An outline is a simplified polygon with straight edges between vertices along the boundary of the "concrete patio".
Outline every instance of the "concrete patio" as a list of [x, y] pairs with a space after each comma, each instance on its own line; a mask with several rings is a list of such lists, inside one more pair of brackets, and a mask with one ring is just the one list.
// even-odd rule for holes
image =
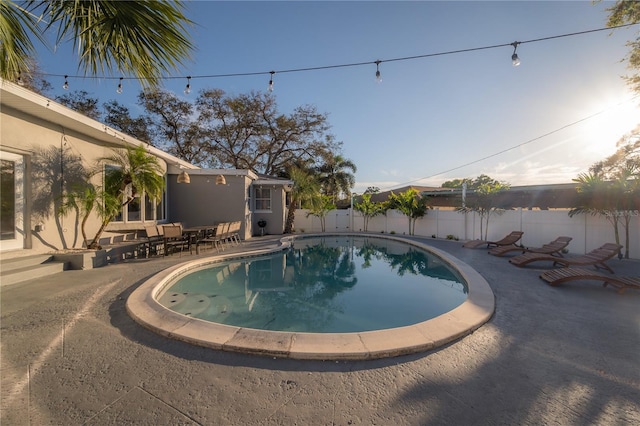
[[[489, 322], [461, 340], [426, 353], [372, 361], [299, 361], [216, 351], [168, 339], [143, 328], [129, 317], [124, 307], [127, 296], [154, 273], [195, 257], [190, 255], [134, 260], [83, 271], [70, 271], [1, 288], [2, 425], [100, 425], [123, 424], [150, 425], [362, 425], [640, 424], [640, 292], [629, 289], [622, 295], [595, 282], [575, 282], [554, 289], [537, 277], [549, 265], [543, 263], [523, 269], [512, 266], [507, 259], [490, 256], [485, 249], [464, 249], [461, 242], [419, 238], [471, 265], [488, 281], [496, 297], [496, 312]], [[613, 260], [608, 262], [618, 275], [640, 275], [640, 260]], [[276, 240], [266, 237], [244, 242], [244, 247], [268, 244]]]

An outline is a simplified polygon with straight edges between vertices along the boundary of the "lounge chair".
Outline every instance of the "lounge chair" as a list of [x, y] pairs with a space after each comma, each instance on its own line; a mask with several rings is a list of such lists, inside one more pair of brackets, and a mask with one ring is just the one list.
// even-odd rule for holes
[[640, 277], [625, 277], [606, 275], [596, 271], [579, 268], [560, 268], [553, 270], [547, 271], [541, 274], [540, 278], [547, 282], [550, 286], [557, 286], [568, 281], [581, 280], [588, 280], [603, 281], [603, 286], [611, 285], [617, 288], [618, 293], [623, 293], [626, 288], [640, 289]]
[[499, 246], [489, 250], [489, 254], [497, 256], [503, 256], [508, 253], [514, 251], [520, 251], [523, 253], [529, 252], [547, 254], [560, 257], [563, 257], [561, 251], [568, 246], [569, 242], [573, 239], [571, 237], [561, 236], [547, 244], [545, 244], [541, 247], [520, 247], [516, 245]]
[[617, 255], [622, 247], [621, 245], [610, 243], [606, 243], [600, 247], [584, 255], [570, 258], [561, 258], [547, 254], [535, 253], [525, 253], [509, 259], [509, 262], [519, 267], [522, 267], [530, 263], [538, 261], [553, 261], [553, 266], [560, 265], [567, 267], [572, 266], [588, 266], [592, 265], [598, 268], [603, 268], [613, 273], [612, 269], [603, 262], [607, 261]]
[[500, 246], [513, 245], [523, 236], [523, 232], [518, 231], [514, 231], [501, 239], [496, 241], [480, 240], [472, 240], [465, 243], [462, 247], [469, 248], [476, 248], [482, 246], [486, 244], [487, 248], [491, 246]]

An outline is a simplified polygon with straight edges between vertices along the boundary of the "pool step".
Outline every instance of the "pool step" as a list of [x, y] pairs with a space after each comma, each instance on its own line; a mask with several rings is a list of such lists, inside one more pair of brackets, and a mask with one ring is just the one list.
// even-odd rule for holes
[[67, 262], [54, 261], [52, 255], [40, 254], [0, 260], [0, 285], [3, 286], [15, 284], [26, 281], [43, 277], [62, 272], [67, 269]]

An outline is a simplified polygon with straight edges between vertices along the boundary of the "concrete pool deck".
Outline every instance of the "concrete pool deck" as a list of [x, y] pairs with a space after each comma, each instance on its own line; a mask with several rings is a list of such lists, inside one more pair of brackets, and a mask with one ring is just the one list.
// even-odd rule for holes
[[[307, 425], [556, 424], [640, 424], [640, 292], [628, 290], [622, 295], [595, 282], [575, 282], [554, 289], [537, 277], [548, 265], [518, 268], [482, 249], [463, 249], [461, 242], [415, 238], [447, 252], [473, 267], [486, 279], [495, 295], [496, 310], [492, 318], [477, 330], [455, 342], [427, 352], [377, 360], [347, 361], [297, 360], [224, 352], [169, 339], [139, 326], [126, 312], [125, 299], [140, 285], [161, 270], [196, 257], [188, 256], [132, 261], [84, 271], [69, 271], [43, 279], [1, 287], [1, 423], [15, 425], [103, 425], [118, 424], [163, 425], [224, 425], [303, 424]], [[640, 260], [608, 261], [618, 276], [640, 273]], [[243, 249], [267, 243], [267, 237], [244, 243]]]

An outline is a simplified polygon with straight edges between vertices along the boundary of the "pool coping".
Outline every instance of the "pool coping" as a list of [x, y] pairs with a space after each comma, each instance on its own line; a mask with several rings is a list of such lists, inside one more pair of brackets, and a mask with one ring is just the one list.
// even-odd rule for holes
[[305, 234], [298, 237], [341, 235], [349, 235], [396, 240], [430, 251], [455, 268], [466, 282], [468, 287], [468, 297], [462, 304], [450, 311], [432, 319], [408, 326], [374, 331], [343, 333], [314, 333], [267, 331], [220, 324], [186, 316], [170, 310], [159, 303], [155, 298], [177, 277], [192, 270], [210, 264], [285, 250], [296, 236], [284, 237], [269, 247], [236, 253], [222, 254], [181, 263], [157, 273], [132, 292], [126, 303], [127, 312], [139, 324], [165, 337], [212, 349], [284, 358], [318, 360], [356, 360], [377, 359], [428, 351], [462, 338], [480, 327], [492, 317], [495, 309], [495, 297], [487, 281], [476, 271], [468, 265], [450, 254], [421, 242], [393, 236], [364, 233], [341, 233], [337, 234]]

